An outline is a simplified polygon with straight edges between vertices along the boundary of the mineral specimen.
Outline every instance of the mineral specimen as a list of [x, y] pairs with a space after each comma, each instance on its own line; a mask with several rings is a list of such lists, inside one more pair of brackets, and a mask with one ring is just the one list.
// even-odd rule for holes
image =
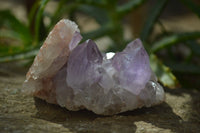
[[149, 65], [149, 57], [143, 46], [141, 41], [138, 39], [128, 44], [126, 48], [122, 52], [102, 54], [99, 50], [96, 44], [92, 40], [88, 40], [79, 45], [78, 45], [82, 38], [79, 32], [78, 26], [73, 22], [64, 19], [58, 22], [47, 38], [35, 59], [34, 62], [26, 76], [26, 79], [24, 83], [24, 92], [45, 100], [50, 103], [57, 104], [70, 110], [75, 111], [82, 109], [87, 109], [92, 111], [97, 114], [106, 115], [111, 115], [145, 106], [148, 107], [158, 104], [164, 101], [164, 93], [163, 89], [159, 84]]

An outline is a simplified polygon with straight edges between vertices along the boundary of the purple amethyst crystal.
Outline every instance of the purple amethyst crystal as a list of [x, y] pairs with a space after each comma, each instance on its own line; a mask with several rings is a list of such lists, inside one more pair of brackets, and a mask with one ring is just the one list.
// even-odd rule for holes
[[125, 89], [132, 92], [133, 94], [138, 95], [143, 88], [144, 88], [146, 84], [150, 79], [151, 74], [151, 70], [149, 62], [149, 57], [143, 46], [141, 41], [138, 39], [136, 39], [136, 40], [128, 44], [126, 48], [121, 52], [116, 54], [113, 58], [112, 63], [114, 68], [118, 71], [117, 74], [117, 78], [119, 82], [119, 85]]
[[76, 24], [68, 20], [61, 20], [52, 31], [45, 42], [37, 56], [32, 66], [27, 74], [27, 78], [24, 84], [24, 91], [35, 96], [45, 100], [50, 103], [58, 104], [61, 106], [73, 111], [85, 108], [92, 111], [97, 114], [107, 115], [111, 115], [145, 106], [148, 107], [158, 104], [164, 101], [164, 91], [157, 81], [155, 76], [150, 67], [149, 61], [149, 57], [143, 46], [141, 41], [138, 39], [128, 44], [126, 48], [122, 52], [102, 54], [93, 40], [89, 40], [77, 46], [77, 45], [82, 39]]
[[103, 58], [95, 43], [91, 40], [89, 40], [82, 44], [81, 44], [74, 49], [71, 53], [68, 60], [67, 71], [67, 76], [66, 80], [68, 85], [73, 88], [77, 90], [81, 90], [85, 88], [87, 88], [94, 84], [98, 82], [100, 78], [100, 75], [98, 71], [98, 68], [102, 63]]

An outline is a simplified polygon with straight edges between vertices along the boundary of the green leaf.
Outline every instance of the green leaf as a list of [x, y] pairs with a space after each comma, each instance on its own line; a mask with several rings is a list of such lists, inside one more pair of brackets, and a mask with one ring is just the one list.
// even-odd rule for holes
[[185, 3], [185, 7], [186, 6], [192, 10], [199, 18], [200, 16], [200, 5], [195, 4], [192, 0], [180, 0], [184, 5]]
[[28, 15], [29, 27], [31, 30], [31, 25], [34, 20], [35, 15], [39, 6], [39, 1], [41, 0], [35, 0], [34, 4], [32, 6], [30, 11]]
[[[75, 2], [79, 4], [83, 4], [92, 5], [92, 6], [105, 8], [107, 5], [108, 4], [110, 3], [107, 1], [111, 1], [109, 0], [75, 0]], [[115, 1], [117, 0], [113, 0]]]
[[36, 57], [34, 56], [38, 53], [38, 49], [35, 49], [27, 52], [23, 52], [22, 54], [22, 52], [18, 54], [12, 55], [1, 57], [0, 58], [0, 63], [3, 63], [13, 61], [17, 61], [26, 59], [30, 59], [34, 57]]
[[0, 47], [0, 57], [8, 56], [13, 55], [17, 53], [19, 53], [24, 50], [24, 47], [22, 46], [6, 46], [4, 45]]
[[[7, 29], [11, 32], [16, 34], [12, 34], [13, 39], [14, 38], [18, 38], [25, 44], [29, 44], [31, 42], [32, 38], [29, 30], [27, 26], [18, 20], [10, 11], [6, 10], [2, 10], [1, 12], [0, 10], [0, 27], [4, 28], [2, 29]], [[10, 33], [9, 37], [11, 35]]]
[[102, 9], [97, 7], [86, 5], [81, 5], [78, 9], [79, 11], [83, 12], [92, 17], [101, 25], [106, 24], [109, 20], [108, 16], [105, 11], [105, 10]]
[[171, 35], [167, 37], [162, 38], [161, 40], [154, 43], [151, 49], [152, 52], [156, 52], [162, 49], [178, 43], [190, 40], [192, 40], [200, 38], [200, 32], [191, 32], [187, 33], [182, 33]]
[[55, 24], [61, 19], [64, 14], [69, 14], [70, 11], [76, 9], [78, 5], [76, 2], [69, 4], [66, 2], [70, 0], [60, 0], [57, 6], [55, 11], [50, 18], [51, 21], [50, 24], [49, 24], [47, 29], [48, 29], [49, 32]]
[[144, 25], [144, 27], [141, 33], [140, 37], [142, 41], [146, 41], [148, 38], [152, 30], [154, 25], [161, 13], [164, 9], [165, 6], [167, 2], [167, 0], [157, 0], [155, 4], [150, 12], [151, 13], [147, 16], [149, 16], [146, 21]]
[[21, 38], [20, 40], [20, 34], [12, 30], [7, 30], [3, 29], [1, 30], [0, 31], [0, 38], [5, 38], [19, 40], [20, 42]]
[[187, 41], [186, 43], [190, 48], [192, 51], [192, 53], [197, 55], [200, 56], [200, 45], [196, 42], [198, 41], [192, 41], [194, 40], [190, 41]]
[[117, 14], [118, 12], [119, 16], [123, 16], [122, 17], [127, 14], [130, 13], [131, 10], [135, 9], [141, 5], [148, 0], [129, 0], [128, 2], [122, 5], [117, 8]]
[[14, 56], [18, 54], [25, 53], [29, 51], [31, 51], [35, 49], [37, 49], [40, 47], [35, 47], [31, 45], [29, 46], [19, 45], [21, 46], [11, 45], [1, 45], [0, 50], [0, 57], [3, 57], [1, 58], [8, 56]]
[[178, 82], [176, 78], [168, 67], [163, 64], [156, 56], [157, 55], [151, 54], [150, 57], [150, 64], [152, 69], [155, 73], [158, 78], [159, 81], [165, 86], [170, 88], [174, 88], [178, 86]]
[[38, 11], [36, 15], [35, 26], [35, 30], [34, 43], [35, 45], [40, 43], [37, 42], [39, 42], [40, 28], [43, 16], [43, 13], [46, 6], [49, 1], [50, 0], [41, 0], [40, 2], [40, 6]]
[[83, 36], [84, 40], [89, 38], [94, 40], [95, 39], [102, 37], [109, 34], [111, 31], [112, 33], [112, 27], [109, 25], [104, 25], [102, 26], [98, 29], [90, 32], [84, 33], [83, 32]]
[[171, 71], [182, 73], [190, 74], [199, 75], [200, 73], [200, 66], [192, 64], [178, 63], [174, 62], [170, 62], [169, 64], [168, 62], [168, 66], [173, 70]]

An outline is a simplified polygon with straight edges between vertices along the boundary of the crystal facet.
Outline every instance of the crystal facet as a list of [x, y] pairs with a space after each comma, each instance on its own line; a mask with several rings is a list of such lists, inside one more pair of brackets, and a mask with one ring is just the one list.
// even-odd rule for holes
[[134, 94], [138, 95], [143, 88], [144, 88], [146, 84], [149, 80], [151, 75], [151, 69], [150, 67], [148, 54], [146, 52], [143, 46], [141, 41], [138, 39], [136, 39], [136, 40], [128, 44], [126, 48], [121, 52], [116, 54], [113, 58], [113, 59], [112, 63], [114, 68], [118, 71], [117, 76], [119, 83], [121, 87], [130, 91]]
[[107, 115], [111, 115], [145, 106], [148, 107], [158, 104], [164, 101], [164, 91], [157, 81], [155, 76], [150, 67], [149, 61], [149, 57], [143, 46], [141, 41], [138, 39], [128, 44], [126, 48], [121, 52], [115, 54], [111, 52], [106, 54], [100, 52], [96, 44], [92, 40], [88, 40], [79, 45], [77, 44], [81, 41], [82, 37], [79, 32], [78, 26], [73, 22], [64, 19], [58, 22], [47, 38], [40, 50], [27, 74], [24, 84], [24, 92], [28, 93], [45, 100], [50, 103], [58, 104], [61, 106], [73, 111], [76, 111], [84, 108], [92, 111], [97, 114]]

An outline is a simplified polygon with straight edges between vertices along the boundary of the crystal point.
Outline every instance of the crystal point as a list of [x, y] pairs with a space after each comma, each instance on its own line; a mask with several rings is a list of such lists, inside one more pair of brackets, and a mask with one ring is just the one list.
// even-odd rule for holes
[[113, 67], [115, 67], [118, 72], [117, 74], [118, 74], [117, 78], [118, 78], [120, 86], [123, 86], [123, 88], [128, 90], [137, 95], [139, 94], [141, 90], [145, 87], [146, 83], [149, 81], [151, 74], [151, 69], [150, 67], [148, 54], [146, 52], [143, 46], [141, 41], [138, 39], [136, 39], [136, 40], [128, 44], [127, 46], [122, 52], [118, 53], [114, 56], [112, 61]]
[[68, 85], [71, 87], [79, 90], [85, 88], [89, 87], [93, 84], [99, 80], [99, 78], [100, 78], [97, 70], [99, 65], [101, 64], [103, 58], [95, 43], [91, 40], [89, 40], [81, 44], [74, 49], [70, 54], [67, 66], [67, 76], [66, 80]]

